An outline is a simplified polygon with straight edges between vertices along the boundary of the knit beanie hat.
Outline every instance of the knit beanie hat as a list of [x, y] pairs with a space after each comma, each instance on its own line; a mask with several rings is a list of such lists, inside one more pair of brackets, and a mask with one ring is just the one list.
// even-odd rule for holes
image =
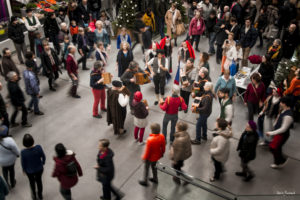
[[0, 137], [4, 137], [7, 136], [8, 129], [7, 126], [3, 125], [1, 126], [0, 127]]
[[252, 130], [255, 131], [257, 130], [257, 126], [255, 122], [253, 120], [249, 120], [248, 123]]
[[135, 92], [134, 97], [134, 99], [136, 102], [140, 102], [142, 100], [143, 96], [141, 92], [140, 91], [136, 91], [138, 92]]
[[117, 80], [113, 80], [115, 81], [112, 81], [112, 85], [115, 87], [119, 87], [118, 88], [122, 87], [122, 82]]

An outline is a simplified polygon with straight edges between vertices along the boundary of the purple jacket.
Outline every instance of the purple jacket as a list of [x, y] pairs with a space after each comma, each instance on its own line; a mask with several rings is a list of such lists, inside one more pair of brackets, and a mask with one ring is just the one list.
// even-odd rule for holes
[[[189, 36], [196, 35], [202, 35], [205, 30], [205, 23], [202, 17], [200, 19], [196, 19], [196, 17], [195, 17], [191, 20], [189, 28]], [[200, 25], [198, 27], [197, 25], [198, 21], [200, 21]]]

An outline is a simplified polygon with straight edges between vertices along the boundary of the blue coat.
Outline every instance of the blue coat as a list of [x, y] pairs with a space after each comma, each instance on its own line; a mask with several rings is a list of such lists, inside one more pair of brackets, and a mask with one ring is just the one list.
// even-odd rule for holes
[[[121, 41], [122, 43], [121, 36], [122, 35], [118, 35], [117, 40], [117, 49], [120, 49]], [[131, 48], [131, 39], [129, 35], [127, 34], [126, 33], [127, 37], [127, 41], [129, 44]]]
[[258, 35], [258, 34], [256, 30], [252, 25], [246, 34], [245, 31], [245, 26], [243, 26], [241, 30], [241, 34], [240, 41], [242, 48], [250, 47], [251, 48], [255, 45]]
[[34, 73], [34, 72], [27, 70], [26, 69], [23, 73], [24, 80], [26, 89], [26, 93], [29, 95], [35, 95], [39, 94], [40, 89], [39, 86], [38, 81], [35, 74]]
[[216, 84], [214, 92], [217, 93], [220, 89], [225, 88], [229, 89], [229, 97], [231, 98], [236, 90], [236, 83], [234, 78], [232, 77], [230, 77], [229, 81], [226, 82], [224, 78], [224, 76], [220, 76]]

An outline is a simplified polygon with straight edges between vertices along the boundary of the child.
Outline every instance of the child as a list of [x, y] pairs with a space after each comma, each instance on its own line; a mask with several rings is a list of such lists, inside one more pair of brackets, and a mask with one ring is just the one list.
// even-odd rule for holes
[[[136, 91], [138, 92], [135, 92], [133, 101], [132, 102], [132, 108], [134, 115], [134, 125], [135, 127], [134, 132], [134, 136], [137, 143], [138, 141], [140, 145], [143, 145], [144, 143], [143, 139], [145, 128], [147, 125], [147, 117], [149, 113], [148, 110], [149, 108], [142, 102], [142, 98], [143, 98], [142, 94], [140, 91]], [[139, 132], [139, 137], [138, 135]]]
[[41, 37], [41, 33], [37, 31], [35, 33], [35, 43], [36, 55], [39, 59], [40, 57], [40, 56], [43, 52], [44, 51]]
[[59, 42], [59, 43], [63, 43], [64, 39], [64, 36], [69, 35], [69, 31], [66, 22], [65, 24], [64, 22], [60, 24], [60, 31], [58, 36]]
[[120, 49], [120, 46], [123, 41], [125, 41], [129, 43], [129, 44], [131, 48], [131, 39], [129, 35], [128, 33], [127, 35], [127, 29], [124, 27], [122, 27], [120, 34], [119, 36], [118, 34], [117, 41], [117, 49]]
[[107, 64], [107, 58], [108, 60], [107, 54], [105, 50], [105, 48], [103, 42], [98, 42], [96, 50], [96, 54], [95, 54], [97, 62], [98, 61], [102, 61], [105, 67]]
[[70, 31], [72, 38], [72, 42], [75, 46], [77, 43], [78, 28], [78, 27], [75, 20], [72, 20], [71, 22]]
[[70, 37], [67, 35], [65, 35], [64, 40], [63, 46], [62, 59], [61, 58], [63, 65], [64, 63], [64, 69], [66, 69], [66, 60], [69, 53], [69, 49], [68, 48], [71, 43], [70, 41]]
[[221, 174], [223, 171], [223, 166], [228, 159], [229, 158], [230, 144], [229, 138], [232, 137], [232, 133], [230, 129], [226, 127], [229, 125], [225, 119], [218, 118], [220, 119], [217, 119], [217, 130], [218, 130], [213, 139], [210, 146], [210, 151], [215, 168], [214, 176], [209, 180], [212, 182], [219, 179]]
[[95, 46], [95, 42], [96, 38], [95, 34], [90, 27], [86, 27], [85, 30], [87, 38], [87, 43], [89, 50], [87, 57], [88, 58], [90, 58], [92, 54], [95, 49], [94, 46]]

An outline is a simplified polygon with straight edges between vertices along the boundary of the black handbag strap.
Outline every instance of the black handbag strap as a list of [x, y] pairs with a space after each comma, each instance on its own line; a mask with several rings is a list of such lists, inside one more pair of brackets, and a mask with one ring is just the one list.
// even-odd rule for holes
[[12, 152], [14, 155], [18, 156], [13, 150], [5, 146], [1, 143], [0, 144], [1, 146], [7, 150]]

